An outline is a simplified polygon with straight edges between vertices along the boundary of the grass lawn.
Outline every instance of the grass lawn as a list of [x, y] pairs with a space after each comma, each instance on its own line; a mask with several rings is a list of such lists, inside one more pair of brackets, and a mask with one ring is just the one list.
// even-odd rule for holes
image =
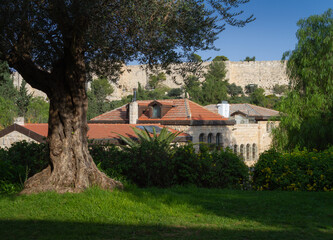
[[0, 240], [13, 239], [192, 239], [256, 239], [333, 239], [333, 192], [263, 192], [209, 189], [201, 189], [189, 187], [180, 187], [168, 189], [141, 189], [129, 186], [126, 190], [110, 192], [92, 188], [81, 194], [64, 194], [46, 193], [28, 196], [0, 195]]

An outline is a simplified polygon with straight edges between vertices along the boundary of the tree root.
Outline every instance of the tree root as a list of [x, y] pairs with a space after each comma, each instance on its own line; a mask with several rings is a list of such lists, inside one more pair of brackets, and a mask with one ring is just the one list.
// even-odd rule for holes
[[66, 192], [74, 193], [78, 193], [83, 191], [88, 188], [93, 186], [97, 186], [103, 189], [108, 190], [119, 189], [123, 189], [123, 184], [120, 182], [112, 179], [107, 176], [96, 168], [89, 169], [85, 169], [84, 173], [81, 177], [77, 177], [70, 182], [64, 178], [64, 174], [58, 174], [51, 171], [51, 167], [49, 165], [47, 168], [40, 172], [36, 174], [27, 180], [24, 185], [24, 189], [19, 194], [33, 194], [43, 192], [51, 191], [59, 193], [68, 193]]

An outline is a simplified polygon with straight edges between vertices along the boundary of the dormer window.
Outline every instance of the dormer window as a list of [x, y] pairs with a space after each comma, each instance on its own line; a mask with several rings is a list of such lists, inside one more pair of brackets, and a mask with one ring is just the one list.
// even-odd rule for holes
[[153, 104], [152, 118], [161, 118], [161, 107], [159, 105], [155, 104], [154, 106]]

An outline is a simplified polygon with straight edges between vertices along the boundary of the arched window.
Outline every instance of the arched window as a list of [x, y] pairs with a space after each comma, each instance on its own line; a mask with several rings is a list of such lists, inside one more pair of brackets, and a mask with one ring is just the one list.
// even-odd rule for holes
[[152, 118], [161, 118], [161, 108], [160, 106], [156, 104], [156, 105], [153, 106], [153, 109]]
[[250, 155], [251, 157], [250, 152], [250, 147], [251, 149], [250, 144], [247, 144], [246, 147], [246, 160], [249, 161], [250, 159]]
[[199, 141], [200, 143], [204, 142], [204, 133], [201, 133], [199, 136]]
[[236, 143], [234, 146], [234, 153], [237, 154], [238, 152], [238, 145]]
[[211, 133], [209, 133], [207, 139], [207, 141], [210, 145], [212, 142], [213, 134]]
[[240, 147], [240, 155], [244, 160], [244, 144], [241, 144]]
[[256, 160], [257, 152], [257, 148], [256, 144], [253, 144], [252, 147], [252, 159], [255, 160]]
[[221, 146], [221, 135], [222, 134], [218, 133], [216, 135], [216, 144], [217, 146]]

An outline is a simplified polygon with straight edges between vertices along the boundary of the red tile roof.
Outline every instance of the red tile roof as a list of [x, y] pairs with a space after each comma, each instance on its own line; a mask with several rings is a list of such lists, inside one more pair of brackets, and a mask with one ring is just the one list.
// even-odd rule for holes
[[[152, 124], [99, 124], [88, 124], [89, 128], [88, 133], [88, 139], [92, 140], [101, 139], [115, 139], [119, 138], [118, 134], [128, 137], [134, 138], [136, 136], [133, 128], [137, 126], [152, 126]], [[48, 133], [48, 124], [26, 124], [22, 126], [18, 125], [13, 125], [17, 127], [11, 130], [20, 131], [25, 129], [30, 130], [28, 131], [24, 131], [24, 133], [28, 132], [28, 135], [30, 135], [29, 131], [40, 135], [40, 139], [47, 137]], [[178, 136], [183, 137], [189, 137], [189, 135], [185, 133], [182, 133]], [[171, 132], [177, 132], [176, 130], [169, 128], [167, 129]], [[153, 125], [158, 127], [163, 128], [163, 126], [158, 124], [153, 124]]]
[[[220, 115], [212, 112], [206, 109], [198, 104], [191, 101], [187, 99], [168, 99], [166, 100], [137, 100], [139, 107], [147, 107], [147, 111], [150, 103], [156, 102], [161, 104], [162, 106], [166, 106], [170, 108], [161, 118], [157, 119], [150, 119], [147, 112], [142, 114], [138, 116], [138, 122], [159, 122], [163, 123], [165, 121], [189, 121], [193, 120], [214, 121], [229, 120]], [[124, 123], [128, 123], [128, 119], [127, 114], [128, 104], [98, 116], [90, 120], [91, 123], [96, 122], [103, 122], [116, 123], [120, 121]]]

